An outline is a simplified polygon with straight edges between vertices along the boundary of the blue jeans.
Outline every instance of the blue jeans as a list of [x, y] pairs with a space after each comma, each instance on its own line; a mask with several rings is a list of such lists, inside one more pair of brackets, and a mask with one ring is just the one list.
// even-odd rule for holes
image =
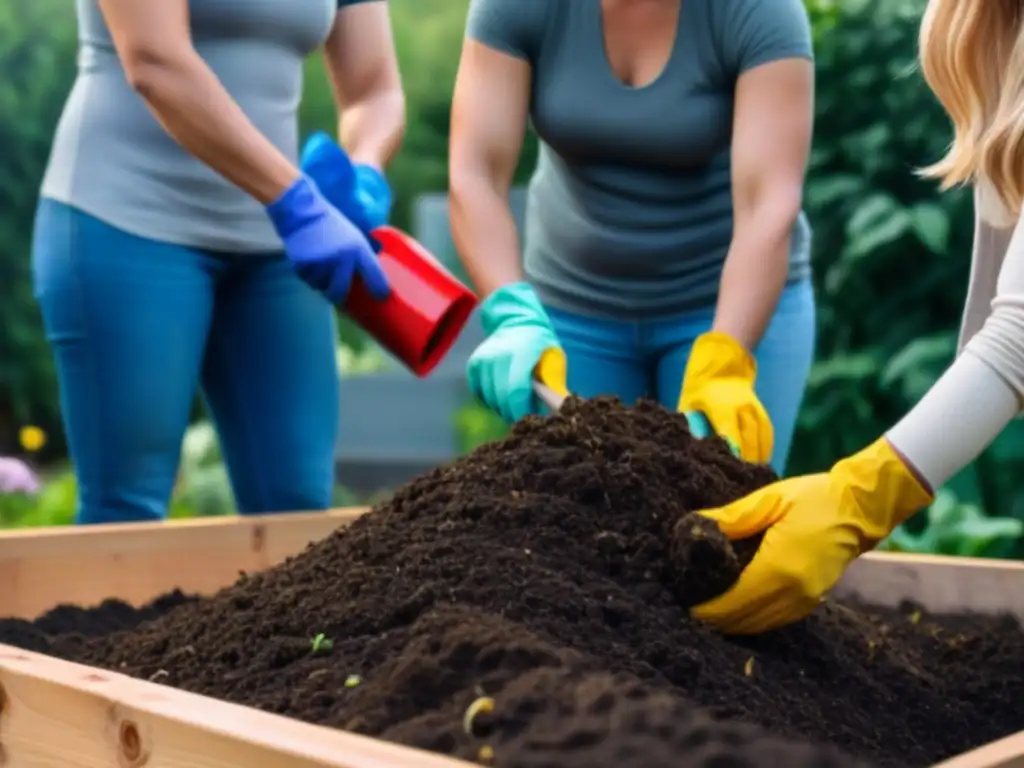
[[339, 415], [339, 385], [335, 354], [335, 318], [330, 304], [299, 280], [281, 254], [219, 254], [141, 238], [115, 228], [75, 208], [43, 198], [37, 211], [33, 248], [33, 279], [49, 341], [55, 353], [64, 426], [79, 485], [78, 523], [98, 523], [157, 520], [164, 518], [179, 466], [181, 443], [197, 390], [201, 390], [217, 429], [239, 512], [244, 514], [329, 508], [333, 486], [333, 459]]
[[[695, 339], [711, 329], [714, 312], [712, 308], [672, 318], [640, 322], [627, 322], [583, 316], [548, 307], [548, 312], [568, 360], [568, 388], [584, 398], [604, 394], [615, 394], [627, 404], [649, 396], [673, 411], [677, 407], [685, 368]], [[774, 446], [771, 464], [778, 474], [783, 475], [815, 350], [815, 302], [811, 283], [806, 281], [791, 285], [784, 290], [776, 310], [755, 352], [757, 363], [756, 393], [769, 414], [774, 428]]]

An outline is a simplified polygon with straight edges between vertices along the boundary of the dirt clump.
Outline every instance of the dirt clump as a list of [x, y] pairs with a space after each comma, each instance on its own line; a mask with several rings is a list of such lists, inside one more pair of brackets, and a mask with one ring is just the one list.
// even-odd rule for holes
[[[731, 545], [715, 527], [692, 512], [726, 503], [776, 479], [770, 469], [743, 463], [717, 438], [694, 440], [683, 418], [646, 401], [628, 409], [612, 398], [569, 400], [557, 415], [524, 419], [507, 437], [410, 483], [369, 514], [274, 569], [244, 577], [214, 597], [179, 606], [140, 626], [99, 637], [47, 634], [48, 652], [144, 678], [160, 673], [162, 683], [324, 725], [347, 729], [506, 768], [749, 766], [854, 766], [857, 758], [881, 766], [922, 767], [1024, 727], [1017, 697], [1024, 679], [1024, 635], [1013, 621], [977, 618], [970, 626], [828, 603], [804, 622], [759, 638], [727, 639], [688, 617], [688, 608], [728, 588], [757, 548], [757, 539]], [[467, 727], [466, 716], [481, 699], [488, 701]], [[786, 739], [828, 744], [829, 748], [793, 745]]]

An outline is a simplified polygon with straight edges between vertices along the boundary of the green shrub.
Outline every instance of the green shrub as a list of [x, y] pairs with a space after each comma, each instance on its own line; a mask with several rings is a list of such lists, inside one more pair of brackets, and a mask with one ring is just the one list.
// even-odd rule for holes
[[461, 455], [468, 453], [482, 445], [505, 437], [508, 433], [509, 427], [502, 418], [487, 408], [482, 404], [474, 400], [466, 403], [456, 414], [455, 423], [458, 450]]
[[938, 493], [932, 506], [922, 514], [923, 524], [917, 534], [904, 526], [899, 527], [879, 546], [879, 550], [919, 554], [936, 554], [971, 557], [1006, 556], [1012, 553], [1024, 532], [1024, 522], [1015, 518], [986, 516], [978, 505], [961, 503], [955, 493], [947, 489], [942, 489]]
[[[60, 434], [52, 361], [42, 333], [40, 315], [32, 294], [28, 258], [34, 214], [39, 185], [62, 104], [75, 73], [73, 14], [66, 0], [33, 0], [27, 3], [0, 3], [0, 121], [0, 171], [0, 455], [15, 449], [17, 424], [37, 423], [56, 435]], [[58, 453], [63, 446], [58, 438], [48, 450]]]
[[814, 231], [815, 287], [819, 302], [818, 361], [813, 371], [790, 466], [793, 473], [820, 469], [875, 439], [918, 399], [953, 357], [957, 321], [964, 296], [973, 225], [969, 196], [962, 191], [939, 196], [934, 182], [919, 179], [914, 170], [940, 157], [951, 137], [947, 120], [915, 67], [916, 38], [924, 0], [848, 0], [840, 5], [812, 3], [816, 27], [818, 68], [817, 111], [814, 148], [806, 188], [806, 204]]

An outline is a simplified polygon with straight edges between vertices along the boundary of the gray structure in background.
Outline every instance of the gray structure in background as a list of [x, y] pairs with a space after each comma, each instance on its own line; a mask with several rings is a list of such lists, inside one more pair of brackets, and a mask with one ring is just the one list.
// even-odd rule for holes
[[[464, 379], [465, 364], [472, 351], [484, 338], [475, 314], [446, 359], [426, 379], [418, 379], [397, 363], [388, 371], [343, 379], [341, 389], [341, 430], [336, 454], [338, 481], [361, 494], [399, 485], [422, 473], [457, 457], [456, 413], [470, 398]], [[466, 277], [456, 254], [448, 220], [448, 199], [446, 193], [432, 193], [420, 197], [414, 204], [412, 234], [429, 251], [464, 281]], [[525, 188], [516, 188], [511, 191], [510, 202], [520, 237], [525, 214]]]

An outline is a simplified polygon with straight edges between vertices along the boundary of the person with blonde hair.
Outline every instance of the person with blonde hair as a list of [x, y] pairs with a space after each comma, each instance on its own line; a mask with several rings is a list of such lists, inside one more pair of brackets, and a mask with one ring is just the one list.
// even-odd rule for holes
[[1021, 410], [1024, 393], [1024, 223], [1024, 7], [1019, 0], [930, 0], [920, 30], [920, 60], [925, 79], [953, 122], [954, 140], [945, 157], [922, 173], [941, 180], [942, 189], [969, 183], [974, 186], [976, 217], [972, 264], [957, 359], [919, 403], [883, 437], [823, 473], [780, 481], [724, 507], [704, 512], [733, 540], [765, 533], [758, 553], [729, 592], [693, 609], [693, 615], [730, 634], [759, 634], [808, 616], [854, 558], [873, 547], [898, 525], [931, 502], [935, 490], [980, 454]]

